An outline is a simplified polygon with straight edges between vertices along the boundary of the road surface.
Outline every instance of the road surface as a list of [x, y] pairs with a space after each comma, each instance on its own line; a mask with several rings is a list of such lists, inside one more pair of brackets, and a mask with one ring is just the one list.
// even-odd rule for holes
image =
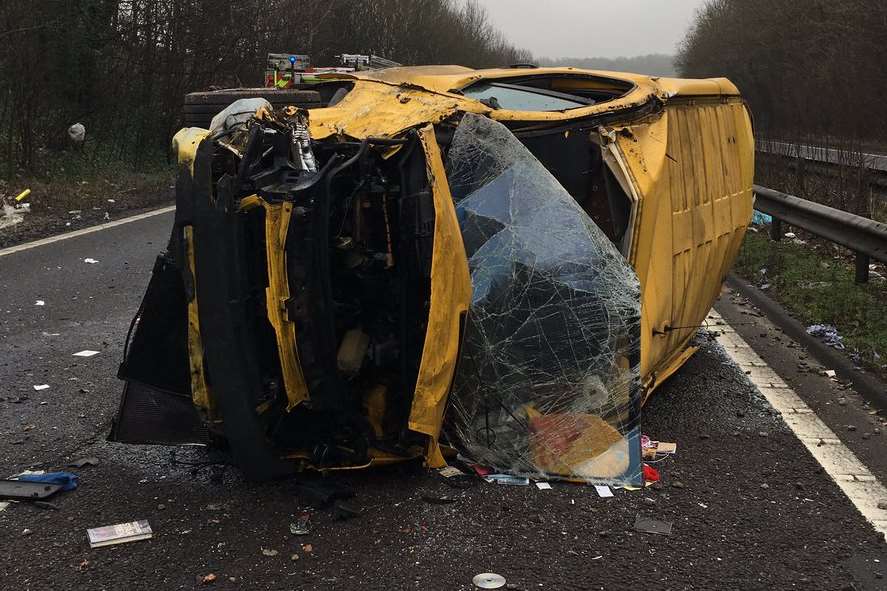
[[[657, 465], [664, 481], [641, 491], [617, 490], [613, 498], [599, 498], [593, 487], [556, 484], [551, 491], [473, 482], [469, 489], [453, 488], [439, 476], [412, 465], [331, 477], [331, 483], [352, 487], [361, 516], [338, 522], [330, 509], [314, 509], [298, 493], [296, 481], [248, 484], [216, 454], [201, 448], [167, 448], [110, 444], [104, 440], [119, 399], [120, 383], [114, 378], [125, 334], [148, 280], [154, 257], [167, 238], [173, 214], [165, 214], [0, 256], [0, 471], [5, 477], [26, 469], [57, 469], [80, 457], [96, 456], [100, 464], [79, 469], [81, 487], [57, 497], [58, 512], [16, 503], [0, 513], [0, 575], [3, 589], [374, 589], [469, 590], [473, 575], [491, 571], [505, 576], [511, 589], [882, 589], [887, 568], [884, 541], [749, 379], [755, 372], [737, 365], [715, 338], [718, 331], [699, 334], [700, 350], [652, 399], [643, 413], [643, 431], [655, 439], [678, 442], [678, 455]], [[878, 417], [859, 399], [812, 372], [785, 378], [867, 466], [873, 479], [884, 480], [885, 462]], [[736, 298], [725, 296], [717, 307], [726, 319], [755, 340], [790, 372], [798, 363], [790, 357], [802, 354]], [[90, 550], [86, 528], [147, 518], [156, 534], [152, 540]], [[632, 528], [638, 514], [674, 523], [671, 536], [642, 535]], [[295, 537], [288, 527], [304, 511], [311, 512], [311, 533]], [[422, 497], [453, 496], [453, 504], [432, 504]], [[72, 356], [83, 349], [100, 351], [88, 359]]]

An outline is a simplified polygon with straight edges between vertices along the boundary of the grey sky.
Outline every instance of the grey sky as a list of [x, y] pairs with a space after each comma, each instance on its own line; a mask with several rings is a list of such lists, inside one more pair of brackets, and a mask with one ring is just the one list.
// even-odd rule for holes
[[696, 9], [704, 4], [706, 0], [478, 0], [487, 9], [495, 25], [516, 45], [529, 50], [538, 57], [604, 57], [633, 56], [652, 53], [674, 53], [676, 45], [683, 37]]

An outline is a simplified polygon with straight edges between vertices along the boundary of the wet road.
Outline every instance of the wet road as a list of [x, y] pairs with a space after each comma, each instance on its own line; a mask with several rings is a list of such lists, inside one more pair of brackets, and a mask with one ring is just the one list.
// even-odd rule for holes
[[[217, 456], [202, 449], [172, 449], [112, 444], [103, 441], [118, 401], [120, 385], [114, 377], [125, 333], [172, 221], [170, 214], [0, 257], [0, 474], [9, 475], [26, 468], [53, 469], [81, 456], [98, 456], [100, 465], [80, 469], [81, 488], [56, 498], [59, 512], [18, 504], [0, 512], [0, 587], [12, 589], [284, 589], [470, 589], [473, 575], [489, 571], [504, 575], [512, 589], [882, 589], [887, 555], [879, 537], [719, 345], [701, 334], [699, 353], [658, 392], [644, 411], [643, 428], [652, 438], [678, 442], [678, 455], [657, 465], [664, 481], [642, 491], [615, 491], [615, 498], [599, 499], [593, 488], [559, 484], [549, 491], [472, 482], [470, 488], [452, 488], [449, 482], [416, 466], [331, 477], [334, 483], [352, 486], [361, 516], [338, 522], [331, 510], [309, 508], [292, 481], [263, 484], [246, 483]], [[91, 550], [86, 542], [86, 528], [147, 518], [156, 533], [151, 541]], [[632, 526], [638, 514], [675, 524], [670, 537], [637, 533]], [[311, 514], [311, 533], [294, 537], [288, 527], [304, 510]], [[432, 504], [422, 497], [453, 497], [452, 504]], [[72, 356], [85, 348], [101, 352], [87, 359]], [[199, 578], [212, 573], [216, 579], [204, 585]]]

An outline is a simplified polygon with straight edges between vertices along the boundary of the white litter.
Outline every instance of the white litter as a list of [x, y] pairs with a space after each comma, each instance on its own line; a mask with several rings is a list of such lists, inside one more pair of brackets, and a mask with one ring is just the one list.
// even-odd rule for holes
[[550, 490], [552, 489], [551, 485], [547, 482], [536, 482], [536, 487], [540, 490]]
[[439, 469], [438, 472], [442, 477], [447, 478], [464, 475], [464, 472], [453, 466], [446, 466], [446, 467]]
[[51, 387], [47, 384], [43, 384], [39, 385], [34, 385], [33, 388], [36, 391], [40, 391], [45, 390], [50, 388]]
[[20, 214], [27, 210], [23, 208], [19, 208], [3, 203], [2, 208], [0, 211], [0, 229], [4, 229], [22, 222], [24, 217]]
[[86, 258], [82, 261], [85, 263], [90, 264], [95, 264], [99, 262], [98, 260], [91, 258]]
[[37, 306], [43, 306], [45, 305], [45, 301], [43, 300], [36, 300], [34, 305]]
[[595, 489], [600, 498], [604, 498], [613, 497], [614, 495], [612, 491], [608, 485], [595, 485]]
[[836, 373], [835, 370], [825, 370], [824, 374], [828, 377], [830, 378], [834, 378], [836, 377]]
[[82, 357], [91, 357], [95, 355], [99, 354], [99, 351], [88, 350], [84, 350], [73, 354], [73, 356]]

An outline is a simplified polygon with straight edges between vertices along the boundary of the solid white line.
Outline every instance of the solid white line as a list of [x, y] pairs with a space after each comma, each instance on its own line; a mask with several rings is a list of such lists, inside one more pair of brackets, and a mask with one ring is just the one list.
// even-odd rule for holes
[[751, 382], [757, 387], [773, 408], [781, 414], [784, 421], [865, 518], [880, 532], [887, 534], [887, 510], [878, 507], [887, 507], [887, 490], [856, 456], [792, 389], [768, 366], [718, 313], [712, 310], [707, 318], [709, 327], [719, 332], [717, 339], [727, 353], [747, 374]]
[[65, 240], [112, 228], [152, 217], [174, 211], [176, 207], [173, 205], [113, 221], [70, 232], [10, 247], [0, 251], [0, 257]]

